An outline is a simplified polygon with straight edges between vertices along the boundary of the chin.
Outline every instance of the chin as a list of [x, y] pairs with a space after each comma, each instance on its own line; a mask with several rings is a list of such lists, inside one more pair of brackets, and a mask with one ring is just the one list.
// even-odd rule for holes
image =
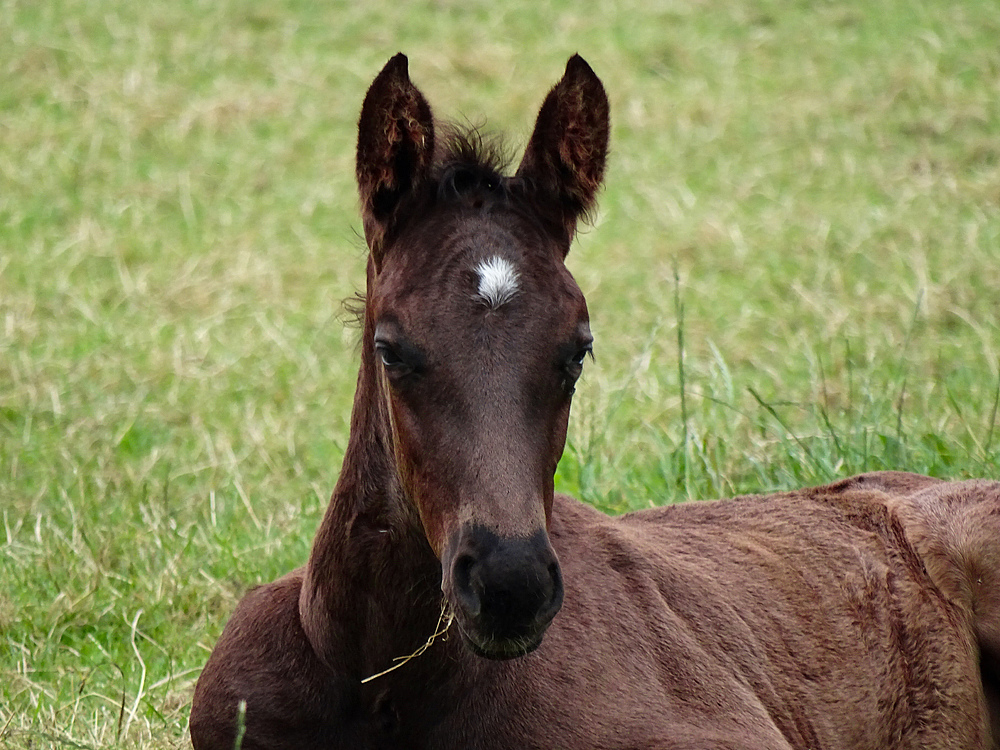
[[524, 656], [534, 651], [542, 643], [544, 632], [536, 635], [508, 638], [487, 637], [471, 634], [462, 626], [461, 630], [463, 643], [476, 655], [491, 660], [506, 660]]

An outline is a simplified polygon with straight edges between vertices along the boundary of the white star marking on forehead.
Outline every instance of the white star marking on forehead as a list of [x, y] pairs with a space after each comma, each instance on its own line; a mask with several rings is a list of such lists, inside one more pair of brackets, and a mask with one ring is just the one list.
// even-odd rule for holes
[[519, 292], [519, 275], [513, 264], [506, 259], [498, 256], [493, 256], [478, 263], [475, 269], [479, 276], [478, 297], [493, 309], [497, 309], [514, 297]]

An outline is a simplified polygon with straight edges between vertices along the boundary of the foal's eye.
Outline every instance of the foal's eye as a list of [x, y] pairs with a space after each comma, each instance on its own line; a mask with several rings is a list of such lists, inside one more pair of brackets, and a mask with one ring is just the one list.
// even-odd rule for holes
[[588, 354], [592, 356], [593, 352], [592, 345], [586, 345], [585, 347], [581, 347], [574, 355], [570, 362], [573, 366], [582, 367], [585, 359]]
[[383, 364], [387, 369], [395, 371], [406, 371], [412, 368], [410, 366], [391, 345], [384, 341], [375, 340], [375, 351], [379, 356]]
[[574, 391], [576, 382], [582, 373], [584, 361], [588, 355], [593, 356], [593, 351], [592, 344], [589, 343], [580, 347], [569, 357], [564, 366], [565, 377], [564, 380], [564, 386], [571, 395]]

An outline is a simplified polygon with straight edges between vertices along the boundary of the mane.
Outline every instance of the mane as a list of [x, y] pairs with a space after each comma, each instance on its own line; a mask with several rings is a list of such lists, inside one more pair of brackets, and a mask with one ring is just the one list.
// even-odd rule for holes
[[[510, 205], [512, 200], [532, 201], [539, 190], [530, 178], [508, 175], [514, 154], [501, 135], [485, 131], [479, 126], [446, 122], [437, 125], [438, 137], [435, 148], [433, 179], [437, 184], [436, 193], [439, 200], [453, 198], [469, 192], [488, 192]], [[585, 224], [593, 224], [597, 210], [596, 202], [568, 207], [576, 212], [578, 221]]]
[[486, 132], [479, 126], [446, 122], [438, 126], [439, 137], [436, 146], [434, 163], [439, 178], [448, 171], [458, 168], [485, 175], [491, 175], [499, 178], [504, 176], [512, 160], [512, 155], [508, 146], [498, 134]]

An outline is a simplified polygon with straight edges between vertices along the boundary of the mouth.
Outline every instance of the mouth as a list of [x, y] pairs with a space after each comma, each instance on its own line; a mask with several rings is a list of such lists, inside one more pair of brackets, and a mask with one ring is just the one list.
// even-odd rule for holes
[[542, 642], [545, 628], [540, 633], [514, 637], [502, 638], [474, 633], [462, 623], [460, 618], [454, 618], [464, 643], [477, 656], [492, 660], [506, 660], [524, 656], [536, 650]]

